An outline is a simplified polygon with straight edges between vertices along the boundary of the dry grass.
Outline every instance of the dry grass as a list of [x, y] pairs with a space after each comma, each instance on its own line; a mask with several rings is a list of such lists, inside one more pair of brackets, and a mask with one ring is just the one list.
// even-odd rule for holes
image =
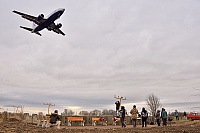
[[95, 127], [91, 126], [79, 127], [81, 126], [70, 127], [62, 126], [61, 129], [50, 128], [46, 128], [38, 127], [36, 125], [23, 122], [20, 120], [13, 118], [10, 119], [9, 118], [5, 124], [0, 123], [0, 133], [11, 133], [9, 132], [16, 133], [62, 133], [74, 132], [79, 133], [200, 133], [200, 121], [190, 121], [186, 120], [176, 121], [174, 122], [176, 123], [171, 126], [163, 127], [159, 127], [155, 125], [152, 126], [148, 125], [148, 127], [144, 128], [141, 127], [141, 125], [138, 125], [137, 128], [133, 128], [132, 125], [129, 125], [125, 128], [121, 128], [121, 126], [97, 126]]

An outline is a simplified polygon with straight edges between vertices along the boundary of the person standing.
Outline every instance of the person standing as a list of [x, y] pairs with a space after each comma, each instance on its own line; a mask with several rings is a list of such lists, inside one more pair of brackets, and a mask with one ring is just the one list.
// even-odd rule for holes
[[121, 106], [120, 115], [120, 120], [122, 125], [122, 129], [124, 127], [125, 128], [126, 127], [125, 120], [126, 111], [124, 106]]
[[146, 128], [147, 124], [148, 112], [146, 111], [144, 107], [143, 106], [141, 114], [142, 120], [142, 127], [144, 127], [145, 126]]
[[116, 106], [116, 116], [119, 116], [120, 102], [118, 101], [115, 102]]
[[167, 113], [163, 107], [163, 111], [161, 115], [162, 117], [163, 122], [163, 126], [167, 126]]
[[184, 118], [185, 120], [187, 115], [186, 113], [185, 110], [183, 114]]
[[133, 109], [131, 109], [130, 114], [132, 115], [131, 118], [132, 116], [133, 127], [136, 127], [137, 123], [137, 118], [138, 110], [136, 109], [136, 105], [133, 105]]
[[160, 119], [160, 110], [157, 110], [156, 115], [156, 122], [158, 126], [160, 126], [160, 122], [161, 124]]
[[161, 111], [161, 120], [163, 124], [162, 112], [163, 114], [164, 108], [162, 108]]
[[179, 114], [177, 110], [175, 110], [175, 114], [174, 112], [176, 119], [177, 120], [179, 120]]

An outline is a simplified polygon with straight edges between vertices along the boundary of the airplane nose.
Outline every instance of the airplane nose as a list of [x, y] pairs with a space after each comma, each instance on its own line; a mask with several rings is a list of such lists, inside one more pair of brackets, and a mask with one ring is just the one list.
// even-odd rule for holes
[[65, 10], [66, 9], [62, 9], [63, 13]]

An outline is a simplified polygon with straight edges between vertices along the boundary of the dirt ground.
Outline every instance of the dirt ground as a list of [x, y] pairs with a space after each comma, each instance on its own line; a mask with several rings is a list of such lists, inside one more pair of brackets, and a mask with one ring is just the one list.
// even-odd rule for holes
[[19, 120], [12, 118], [13, 119], [8, 119], [8, 120], [4, 125], [1, 121], [0, 126], [0, 133], [74, 133], [72, 132], [77, 133], [200, 133], [200, 121], [190, 121], [186, 120], [182, 121], [178, 121], [171, 125], [172, 126], [163, 127], [159, 127], [155, 125], [148, 125], [147, 127], [143, 128], [140, 126], [142, 125], [138, 125], [137, 128], [133, 128], [132, 125], [127, 125], [127, 127], [125, 128], [121, 128], [121, 126], [111, 126], [113, 125], [105, 126], [83, 126], [85, 127], [77, 126], [68, 127], [66, 126], [61, 126], [61, 128], [60, 129], [56, 129], [55, 127], [46, 128], [38, 127], [34, 124], [31, 124], [25, 123]]

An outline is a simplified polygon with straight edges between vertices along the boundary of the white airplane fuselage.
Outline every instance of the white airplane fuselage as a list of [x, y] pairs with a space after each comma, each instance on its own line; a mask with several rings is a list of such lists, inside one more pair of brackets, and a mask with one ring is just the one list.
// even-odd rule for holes
[[43, 23], [40, 25], [39, 25], [32, 30], [32, 33], [36, 33], [44, 29], [45, 28], [46, 28], [52, 24], [52, 22], [53, 24], [55, 20], [56, 20], [64, 13], [65, 9], [60, 9], [58, 10], [57, 10], [52, 14], [48, 17], [46, 21], [43, 22], [45, 23]]

